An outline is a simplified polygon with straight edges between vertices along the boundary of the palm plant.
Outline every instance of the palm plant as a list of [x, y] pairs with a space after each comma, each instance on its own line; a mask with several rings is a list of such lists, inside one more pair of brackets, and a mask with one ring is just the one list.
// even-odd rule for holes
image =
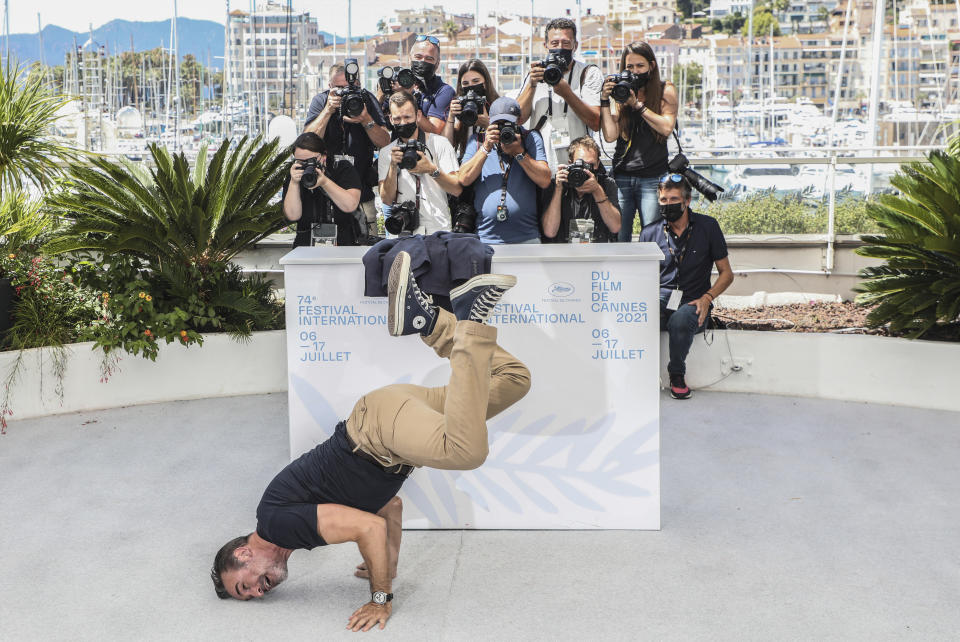
[[906, 164], [890, 182], [902, 195], [880, 195], [868, 205], [868, 212], [885, 234], [862, 236], [867, 245], [857, 249], [859, 255], [886, 260], [884, 265], [862, 269], [860, 275], [865, 279], [858, 287], [857, 303], [876, 305], [867, 318], [867, 323], [874, 327], [889, 324], [890, 329], [916, 339], [935, 328], [960, 323], [960, 158], [940, 151], [929, 153], [928, 162]]
[[22, 248], [35, 249], [31, 246], [38, 245], [53, 228], [53, 219], [42, 215], [39, 201], [30, 199], [24, 191], [15, 190], [0, 197], [0, 251], [4, 254], [18, 253]]
[[66, 164], [77, 157], [77, 150], [61, 144], [49, 137], [49, 130], [56, 120], [58, 110], [69, 101], [68, 97], [54, 94], [47, 88], [42, 73], [30, 73], [24, 68], [8, 59], [0, 68], [0, 194], [6, 194], [32, 186], [43, 189], [49, 188], [55, 177], [63, 174]]
[[157, 271], [168, 266], [195, 266], [202, 269], [209, 264], [228, 262], [243, 249], [280, 229], [284, 224], [279, 204], [271, 202], [282, 186], [286, 171], [287, 149], [280, 151], [278, 141], [263, 143], [259, 137], [249, 141], [245, 136], [231, 153], [229, 141], [224, 141], [208, 163], [206, 146], [202, 147], [192, 171], [184, 154], [172, 156], [166, 149], [153, 143], [149, 148], [155, 169], [147, 170], [125, 161], [117, 162], [102, 158], [92, 158], [89, 164], [76, 167], [66, 188], [51, 199], [54, 210], [72, 222], [45, 248], [53, 253], [89, 250], [108, 256], [118, 254], [138, 258]]

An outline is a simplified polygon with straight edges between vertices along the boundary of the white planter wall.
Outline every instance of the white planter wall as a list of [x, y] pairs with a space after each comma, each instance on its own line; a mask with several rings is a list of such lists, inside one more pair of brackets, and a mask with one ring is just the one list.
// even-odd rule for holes
[[[708, 390], [836, 399], [960, 411], [960, 344], [868, 336], [740, 331], [714, 331], [712, 345], [706, 345], [703, 334], [696, 337], [687, 362], [687, 384], [696, 389], [712, 384]], [[40, 416], [129, 405], [211, 397], [283, 392], [287, 390], [285, 331], [255, 333], [250, 343], [238, 343], [223, 335], [207, 335], [203, 346], [162, 345], [156, 362], [124, 354], [117, 370], [107, 383], [100, 383], [101, 352], [91, 350], [92, 343], [71, 344], [62, 404], [56, 396], [48, 351], [27, 350], [21, 376], [13, 389], [11, 421]], [[5, 378], [17, 353], [0, 353], [0, 377]], [[661, 333], [661, 380], [666, 383], [667, 335]], [[730, 353], [743, 370], [730, 373]], [[38, 362], [42, 352], [44, 365], [42, 384]]]
[[[106, 383], [100, 382], [103, 350], [93, 350], [93, 342], [68, 345], [69, 357], [64, 379], [62, 402], [55, 392], [56, 379], [52, 373], [50, 350], [38, 349], [25, 351], [20, 377], [12, 389], [11, 405], [14, 415], [8, 419], [14, 421], [31, 417], [148, 403], [212, 397], [244, 395], [287, 391], [285, 331], [256, 332], [248, 343], [238, 342], [223, 334], [205, 334], [203, 345], [186, 347], [179, 344], [161, 344], [156, 362], [121, 352], [118, 367]], [[0, 352], [0, 376], [5, 379], [17, 356], [16, 352]]]
[[[687, 382], [693, 389], [710, 385], [709, 390], [823, 398], [960, 411], [960, 344], [863, 335], [738, 331], [714, 331], [712, 345], [707, 345], [703, 334], [696, 336], [687, 361]], [[668, 344], [666, 334], [661, 332], [661, 381], [667, 382]], [[731, 356], [743, 370], [730, 373]]]

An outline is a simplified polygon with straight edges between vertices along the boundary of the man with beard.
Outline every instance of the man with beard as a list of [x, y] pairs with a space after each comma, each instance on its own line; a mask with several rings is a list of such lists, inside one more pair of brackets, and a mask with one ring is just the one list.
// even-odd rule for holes
[[245, 600], [263, 597], [287, 578], [287, 561], [294, 550], [355, 541], [365, 562], [357, 574], [369, 578], [371, 599], [352, 614], [347, 628], [365, 631], [378, 624], [383, 628], [392, 611], [392, 580], [396, 573], [401, 536], [401, 504], [396, 495], [408, 475], [418, 466], [452, 470], [468, 470], [480, 467], [489, 452], [486, 421], [521, 399], [530, 388], [530, 372], [521, 362], [497, 345], [497, 329], [484, 323], [504, 293], [517, 282], [514, 276], [483, 273], [450, 290], [452, 313], [437, 307], [420, 290], [412, 274], [409, 253], [399, 252], [391, 267], [388, 283], [388, 328], [392, 336], [416, 334], [442, 358], [449, 358], [451, 375], [448, 386], [430, 388], [409, 384], [394, 384], [373, 391], [360, 398], [348, 419], [338, 424], [332, 437], [285, 467], [268, 486], [257, 509], [257, 530], [230, 541], [217, 552], [211, 574], [218, 597]]
[[[685, 382], [685, 360], [696, 333], [703, 331], [714, 299], [727, 289], [734, 280], [724, 236], [717, 221], [711, 217], [690, 211], [692, 187], [685, 177], [679, 174], [666, 174], [659, 179], [658, 195], [661, 219], [644, 227], [639, 236], [639, 242], [656, 242], [665, 256], [660, 265], [660, 317], [661, 331], [666, 330], [669, 336], [669, 357], [668, 370], [671, 396], [676, 399], [687, 399], [692, 394]], [[717, 281], [711, 286], [711, 271], [715, 263], [718, 273]]]

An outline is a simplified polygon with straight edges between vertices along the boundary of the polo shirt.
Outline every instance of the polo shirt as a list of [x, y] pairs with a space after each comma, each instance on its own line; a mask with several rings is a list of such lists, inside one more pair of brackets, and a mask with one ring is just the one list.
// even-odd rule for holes
[[[539, 214], [537, 210], [537, 186], [512, 156], [502, 156], [496, 147], [486, 158], [479, 177], [474, 183], [474, 206], [477, 212], [477, 233], [485, 243], [497, 244], [526, 242], [539, 237]], [[533, 160], [547, 161], [542, 138], [538, 132], [522, 130], [525, 153]], [[510, 167], [508, 178], [505, 204], [510, 212], [507, 221], [498, 221], [496, 216], [502, 193], [504, 171], [501, 167], [501, 158], [505, 167]], [[480, 144], [478, 136], [473, 136], [467, 143], [463, 159], [464, 164], [477, 153]]]
[[680, 237], [675, 236], [668, 225], [662, 218], [644, 227], [639, 234], [638, 242], [654, 242], [659, 246], [665, 257], [660, 263], [660, 297], [669, 297], [672, 290], [679, 288], [683, 292], [681, 303], [686, 303], [699, 298], [711, 287], [711, 272], [715, 262], [727, 257], [728, 254], [724, 236], [717, 221], [712, 217], [691, 212], [689, 226]]
[[449, 106], [456, 94], [455, 90], [438, 76], [434, 75], [431, 79], [426, 82], [426, 91], [421, 93], [419, 106], [421, 111], [428, 117], [433, 117], [446, 120]]
[[[407, 200], [416, 201], [416, 177], [420, 176], [421, 192], [419, 213], [421, 226], [412, 233], [428, 235], [438, 231], [451, 229], [451, 221], [447, 193], [435, 179], [426, 174], [415, 175], [406, 170], [398, 170], [398, 186], [396, 201], [400, 203]], [[459, 165], [453, 147], [445, 137], [426, 133], [425, 143], [433, 156], [433, 161], [443, 173], [457, 172]], [[398, 142], [394, 140], [380, 150], [378, 160], [379, 181], [385, 180], [390, 166], [392, 150]], [[388, 207], [393, 203], [385, 203]]]

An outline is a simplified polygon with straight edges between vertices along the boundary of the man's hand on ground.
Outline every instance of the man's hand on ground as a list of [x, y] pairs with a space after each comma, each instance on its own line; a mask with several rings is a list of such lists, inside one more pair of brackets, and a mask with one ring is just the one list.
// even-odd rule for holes
[[392, 612], [392, 604], [389, 602], [383, 605], [379, 605], [373, 602], [368, 602], [353, 613], [346, 628], [353, 631], [367, 631], [374, 626], [379, 623], [381, 629], [383, 629]]
[[696, 307], [698, 318], [698, 324], [702, 326], [709, 313], [711, 300], [709, 296], [705, 294], [699, 298], [688, 303], [688, 305], [692, 305]]
[[[363, 579], [369, 579], [369, 572], [367, 568], [365, 563], [362, 562], [356, 566], [356, 570], [354, 574], [355, 577]], [[391, 572], [391, 579], [395, 579], [397, 576], [397, 570], [395, 566]]]

